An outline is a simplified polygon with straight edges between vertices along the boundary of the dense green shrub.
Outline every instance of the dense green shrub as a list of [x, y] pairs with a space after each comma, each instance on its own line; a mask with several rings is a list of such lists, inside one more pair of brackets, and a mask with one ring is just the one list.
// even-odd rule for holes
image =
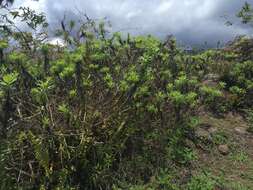
[[232, 104], [233, 102], [234, 107], [247, 107], [252, 106], [253, 100], [252, 102], [253, 90], [253, 62], [251, 61], [243, 61], [245, 62], [240, 62], [233, 64], [228, 72], [223, 75], [221, 79], [226, 83], [226, 87], [232, 95], [231, 98]]
[[[120, 33], [108, 35], [103, 23], [96, 23], [90, 20], [80, 26], [77, 32], [79, 36], [71, 36], [76, 25], [72, 20], [69, 24], [62, 22], [62, 28], [56, 32], [67, 43], [65, 48], [44, 43], [41, 37], [27, 32], [14, 31], [14, 23], [7, 20], [9, 28], [1, 29], [0, 52], [0, 189], [109, 189], [166, 189], [175, 190], [180, 189], [167, 168], [172, 165], [181, 166], [187, 166], [198, 157], [195, 152], [185, 144], [188, 137], [193, 140], [193, 131], [198, 124], [197, 109], [200, 104], [217, 113], [223, 112], [230, 108], [226, 99], [229, 93], [229, 103], [235, 108], [252, 106], [253, 76], [253, 62], [240, 58], [239, 52], [211, 50], [192, 55], [187, 54], [178, 48], [175, 39], [170, 38], [164, 43], [152, 36], [122, 37]], [[44, 29], [47, 25], [43, 15], [38, 15], [29, 9], [22, 8], [20, 13], [9, 13], [14, 17], [20, 16], [34, 31], [39, 24]], [[187, 186], [189, 190], [206, 189], [213, 189], [215, 184], [207, 175], [194, 176]], [[222, 82], [215, 81], [215, 85], [205, 84], [206, 75], [215, 73]], [[219, 136], [217, 144], [222, 142]], [[14, 40], [15, 44], [9, 45]]]
[[194, 176], [190, 182], [188, 184], [187, 189], [190, 190], [212, 190], [216, 188], [216, 183], [217, 183], [215, 179], [213, 179], [213, 178], [210, 174], [206, 173], [201, 173], [201, 174]]
[[[1, 66], [1, 107], [3, 115], [1, 118], [2, 130], [5, 134], [5, 139], [1, 140], [6, 144], [1, 151], [4, 160], [8, 160], [7, 166], [0, 168], [7, 180], [12, 175], [9, 187], [52, 189], [80, 188], [85, 189], [110, 189], [114, 183], [120, 180], [126, 180], [130, 183], [149, 180], [157, 168], [166, 166], [170, 160], [168, 159], [169, 149], [178, 146], [182, 147], [183, 154], [189, 155], [189, 151], [183, 147], [185, 135], [192, 129], [188, 124], [198, 102], [198, 78], [185, 73], [183, 54], [176, 48], [173, 39], [170, 47], [163, 46], [160, 41], [151, 36], [145, 37], [129, 37], [124, 41], [118, 33], [108, 39], [92, 36], [72, 50], [66, 48], [61, 50], [44, 45], [38, 47], [37, 58], [30, 57], [29, 54], [22, 53], [22, 49], [6, 54], [6, 59]], [[58, 56], [49, 56], [49, 47]]]

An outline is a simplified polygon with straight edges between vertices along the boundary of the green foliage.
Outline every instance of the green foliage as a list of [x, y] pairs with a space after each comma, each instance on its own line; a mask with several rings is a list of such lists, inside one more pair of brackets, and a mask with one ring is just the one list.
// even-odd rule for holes
[[228, 143], [228, 135], [223, 131], [219, 131], [215, 133], [212, 135], [213, 142], [217, 145], [222, 145], [223, 143], [223, 145]]
[[[19, 183], [21, 187], [29, 183], [37, 188], [47, 189], [49, 184], [55, 188], [67, 188], [110, 189], [113, 183], [122, 179], [124, 175], [129, 177], [128, 183], [133, 183], [137, 180], [141, 181], [152, 176], [156, 168], [163, 167], [168, 160], [168, 139], [173, 138], [173, 131], [181, 131], [177, 138], [177, 143], [170, 143], [169, 146], [176, 146], [189, 131], [187, 123], [197, 103], [197, 88], [198, 80], [194, 77], [187, 76], [182, 67], [178, 67], [176, 76], [173, 80], [166, 57], [162, 52], [167, 51], [157, 39], [149, 36], [133, 38], [129, 37], [128, 41], [123, 42], [121, 38], [98, 39], [94, 38], [70, 51], [67, 48], [57, 52], [57, 56], [47, 62], [50, 69], [38, 72], [45, 57], [50, 58], [49, 46], [43, 44], [38, 50], [38, 61], [24, 53], [17, 51], [8, 53], [8, 64], [3, 67], [3, 78], [2, 85], [18, 88], [22, 93], [14, 93], [13, 99], [19, 99], [19, 104], [12, 104], [17, 111], [13, 113], [19, 131], [8, 130], [9, 141], [14, 145], [6, 156], [10, 157], [15, 154], [14, 164], [22, 160], [33, 160], [32, 164], [27, 162], [22, 166], [22, 170], [30, 175], [22, 175]], [[191, 150], [185, 149], [182, 144], [182, 152], [178, 153], [178, 157], [182, 156], [187, 160], [191, 160], [195, 157]], [[158, 186], [162, 186], [166, 189], [173, 189], [173, 185], [161, 178]], [[12, 74], [7, 74], [5, 67], [14, 71], [20, 71], [22, 75]], [[18, 156], [16, 150], [17, 146], [23, 150], [22, 156]], [[15, 170], [9, 170], [6, 174], [15, 175]], [[181, 129], [176, 129], [178, 124], [186, 126]], [[29, 130], [23, 127], [22, 120], [25, 126], [30, 126]], [[133, 174], [138, 175], [138, 179], [132, 178]], [[126, 174], [118, 176], [121, 172]], [[180, 61], [180, 54], [177, 61]], [[130, 158], [134, 158], [132, 162]]]
[[0, 85], [4, 88], [8, 89], [16, 82], [18, 77], [18, 73], [9, 73], [11, 74], [7, 74], [3, 75], [1, 82], [0, 80]]
[[0, 40], [0, 49], [2, 49], [2, 50], [8, 47], [8, 42], [4, 40]]
[[230, 157], [230, 159], [234, 161], [236, 163], [244, 163], [248, 160], [248, 156], [245, 152], [241, 151], [240, 151], [233, 153]]
[[228, 88], [232, 95], [231, 97], [231, 101], [235, 108], [236, 107], [246, 107], [251, 106], [253, 102], [252, 103], [253, 87], [253, 82], [252, 78], [253, 74], [253, 62], [251, 61], [245, 61], [241, 63], [237, 63], [232, 67], [230, 68], [229, 72], [225, 74], [222, 78], [223, 81], [227, 84], [226, 88]]
[[253, 110], [246, 110], [247, 114], [247, 119], [249, 123], [249, 126], [248, 131], [252, 133], [253, 133]]
[[[253, 72], [252, 61], [244, 60], [239, 60], [235, 54], [230, 52], [224, 55], [218, 51], [212, 50], [194, 55], [187, 55], [177, 47], [175, 38], [170, 38], [164, 43], [151, 36], [144, 36], [123, 38], [119, 32], [108, 36], [104, 22], [96, 23], [88, 19], [87, 22], [79, 24], [70, 20], [69, 25], [62, 21], [62, 29], [57, 31], [58, 35], [63, 37], [66, 43], [72, 46], [64, 47], [53, 46], [41, 42], [38, 36], [16, 31], [0, 41], [0, 50], [7, 49], [10, 40], [16, 39], [18, 46], [7, 51], [1, 51], [0, 78], [0, 126], [5, 135], [1, 135], [0, 146], [0, 168], [1, 188], [6, 186], [10, 189], [117, 189], [124, 188], [123, 184], [128, 184], [125, 189], [157, 189], [176, 190], [180, 189], [173, 176], [168, 170], [168, 166], [189, 166], [197, 157], [196, 152], [187, 146], [186, 140], [191, 137], [193, 129], [197, 126], [198, 120], [196, 116], [198, 107], [203, 104], [207, 108], [217, 112], [224, 111], [225, 105], [224, 100], [227, 94], [233, 96], [230, 100], [235, 108], [252, 105], [252, 78]], [[14, 18], [22, 18], [33, 30], [39, 26], [46, 26], [46, 21], [43, 15], [39, 15], [27, 8], [9, 14]], [[194, 177], [187, 186], [188, 190], [211, 189], [215, 187], [214, 180], [207, 174]], [[226, 70], [221, 80], [213, 86], [203, 84], [203, 80], [208, 74]], [[220, 144], [226, 141], [224, 134], [217, 134], [214, 139], [216, 144]], [[221, 60], [233, 62], [230, 66], [219, 64]], [[73, 30], [78, 30], [77, 36], [73, 36]]]
[[244, 185], [239, 182], [233, 182], [229, 185], [227, 186], [233, 190], [249, 190], [252, 188], [248, 186], [248, 187]]
[[246, 1], [244, 5], [238, 14], [237, 15], [242, 21], [242, 23], [247, 24], [251, 22], [252, 22], [253, 16], [253, 11], [251, 5], [247, 2]]
[[226, 105], [224, 100], [224, 96], [223, 93], [220, 88], [215, 87], [211, 87], [205, 85], [200, 88], [200, 93], [202, 102], [207, 106], [210, 110], [215, 111], [216, 114], [224, 113], [226, 110]]
[[179, 185], [174, 182], [173, 183], [174, 176], [170, 174], [171, 173], [167, 170], [159, 170], [158, 174], [157, 175], [152, 177], [150, 181], [146, 184], [132, 185], [124, 185], [120, 188], [121, 187], [113, 187], [114, 190], [128, 189], [135, 190], [154, 190], [158, 189], [163, 190], [180, 190]]
[[201, 173], [201, 174], [194, 176], [187, 186], [187, 189], [190, 190], [211, 190], [215, 189], [216, 185], [216, 182], [210, 174], [206, 173]]
[[46, 81], [38, 81], [37, 85], [38, 86], [31, 89], [31, 94], [34, 99], [37, 103], [42, 104], [46, 104], [47, 100], [48, 102], [48, 97], [49, 93], [54, 87], [53, 82], [51, 78], [47, 78]]

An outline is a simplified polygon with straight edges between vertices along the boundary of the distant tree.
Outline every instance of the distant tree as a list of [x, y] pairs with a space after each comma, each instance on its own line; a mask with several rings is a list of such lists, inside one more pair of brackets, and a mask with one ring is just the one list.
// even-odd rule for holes
[[237, 17], [239, 17], [241, 19], [242, 23], [247, 24], [249, 24], [253, 26], [253, 10], [251, 5], [247, 2], [246, 1], [244, 5], [238, 14], [237, 13]]

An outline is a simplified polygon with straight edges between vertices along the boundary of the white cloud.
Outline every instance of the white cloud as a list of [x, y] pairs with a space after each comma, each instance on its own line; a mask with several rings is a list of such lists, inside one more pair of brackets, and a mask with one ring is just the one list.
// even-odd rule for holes
[[133, 19], [142, 13], [142, 10], [139, 9], [139, 10], [128, 12], [126, 15], [126, 19], [129, 21]]
[[158, 6], [155, 11], [156, 14], [163, 14], [169, 11], [170, 11], [170, 10], [173, 6], [173, 2], [171, 1], [165, 1], [161, 2]]
[[45, 12], [46, 10], [47, 0], [41, 0], [37, 1], [31, 0], [19, 0], [15, 1], [15, 2], [13, 6], [16, 7], [22, 6], [23, 7], [28, 7], [32, 9], [32, 10]]
[[[221, 40], [227, 40], [234, 36], [237, 32], [244, 33], [248, 32], [246, 29], [238, 25], [229, 28], [223, 24], [225, 21], [220, 17], [226, 13], [232, 18], [245, 1], [239, 0], [158, 0], [76, 0], [41, 0], [39, 2], [31, 2], [31, 0], [25, 0], [23, 5], [27, 5], [38, 10], [41, 10], [46, 12], [51, 23], [59, 22], [66, 10], [73, 13], [68, 16], [75, 18], [74, 14], [78, 12], [77, 10], [87, 13], [91, 18], [100, 18], [107, 17], [111, 22], [115, 31], [127, 28], [138, 28], [135, 30], [130, 30], [128, 31], [134, 34], [145, 34], [150, 33], [162, 37], [172, 33], [174, 34], [187, 43], [199, 42], [199, 39], [206, 39], [210, 42]], [[253, 0], [249, 0], [247, 1], [253, 4]]]

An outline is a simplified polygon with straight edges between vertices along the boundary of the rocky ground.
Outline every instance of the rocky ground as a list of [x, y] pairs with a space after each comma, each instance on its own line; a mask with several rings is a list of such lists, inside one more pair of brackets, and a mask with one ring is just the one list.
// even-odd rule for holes
[[192, 163], [191, 174], [194, 176], [204, 172], [213, 176], [217, 182], [222, 184], [223, 188], [217, 187], [217, 189], [236, 190], [249, 190], [253, 189], [253, 134], [246, 131], [249, 127], [245, 119], [241, 115], [230, 113], [221, 118], [216, 117], [210, 114], [206, 114], [201, 115], [201, 120], [200, 127], [196, 131], [196, 135], [199, 139], [197, 143], [189, 143], [193, 148], [197, 155], [197, 159]]

